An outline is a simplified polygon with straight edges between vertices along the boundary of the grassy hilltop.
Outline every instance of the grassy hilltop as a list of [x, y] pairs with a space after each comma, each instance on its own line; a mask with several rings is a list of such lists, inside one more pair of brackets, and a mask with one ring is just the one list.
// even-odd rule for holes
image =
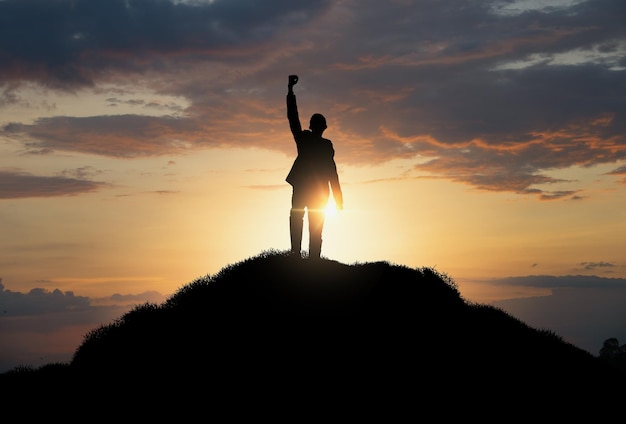
[[[0, 375], [0, 384], [6, 395], [55, 403], [64, 398], [95, 409], [104, 404], [110, 413], [125, 404], [125, 410], [138, 410], [139, 399], [148, 398], [151, 406], [140, 410], [148, 413], [186, 398], [185, 411], [228, 409], [233, 414], [290, 411], [294, 420], [332, 410], [352, 416], [437, 413], [444, 417], [485, 413], [545, 414], [564, 418], [609, 408], [615, 405], [624, 375], [588, 353], [568, 343], [549, 331], [532, 328], [495, 307], [467, 302], [460, 295], [453, 280], [430, 268], [413, 269], [385, 262], [345, 264], [325, 259], [316, 261], [290, 257], [286, 252], [270, 251], [225, 267], [217, 275], [201, 277], [182, 288], [162, 304], [141, 304], [112, 323], [89, 331], [68, 364], [50, 364], [37, 369], [17, 369]], [[188, 402], [201, 396], [201, 403]]]

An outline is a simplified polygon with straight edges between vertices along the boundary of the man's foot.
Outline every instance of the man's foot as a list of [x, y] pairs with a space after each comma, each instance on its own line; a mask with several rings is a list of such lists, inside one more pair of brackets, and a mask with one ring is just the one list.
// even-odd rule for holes
[[290, 251], [288, 255], [291, 258], [302, 259], [302, 255], [301, 252], [294, 251]]

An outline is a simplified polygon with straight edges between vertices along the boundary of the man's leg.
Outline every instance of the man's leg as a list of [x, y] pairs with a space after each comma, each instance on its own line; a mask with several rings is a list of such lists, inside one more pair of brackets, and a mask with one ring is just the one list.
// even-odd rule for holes
[[325, 217], [325, 209], [327, 205], [329, 196], [329, 191], [328, 184], [316, 187], [310, 192], [307, 202], [308, 207], [309, 233], [309, 258], [314, 259], [319, 259], [321, 255], [322, 235]]
[[300, 198], [299, 194], [294, 188], [292, 196], [292, 206], [290, 212], [290, 226], [291, 248], [291, 253], [294, 254], [301, 255], [301, 250], [304, 214], [304, 204]]
[[291, 248], [291, 253], [300, 255], [301, 249], [303, 227], [303, 223], [304, 211], [301, 209], [296, 209], [292, 208], [290, 214], [290, 226]]
[[314, 259], [319, 259], [321, 254], [322, 236], [324, 221], [324, 210], [317, 208], [308, 210], [309, 230], [309, 258]]

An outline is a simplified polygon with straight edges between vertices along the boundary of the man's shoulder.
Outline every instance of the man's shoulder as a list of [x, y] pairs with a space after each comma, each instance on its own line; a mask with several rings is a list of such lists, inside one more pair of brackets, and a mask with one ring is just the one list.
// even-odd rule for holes
[[302, 130], [300, 136], [302, 140], [307, 140], [307, 143], [309, 143], [313, 146], [320, 146], [333, 147], [332, 141], [329, 139], [315, 135], [312, 131], [307, 129], [308, 130]]

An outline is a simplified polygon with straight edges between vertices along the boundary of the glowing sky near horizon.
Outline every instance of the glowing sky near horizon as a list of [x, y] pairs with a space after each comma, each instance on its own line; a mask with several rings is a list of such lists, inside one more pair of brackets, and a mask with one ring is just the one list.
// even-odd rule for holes
[[[288, 219], [291, 191], [284, 179], [296, 154], [284, 111], [288, 74], [301, 76], [295, 89], [303, 121], [316, 111], [326, 115], [345, 198], [345, 210], [326, 222], [322, 255], [346, 263], [384, 260], [414, 267], [432, 267], [454, 278], [466, 299], [482, 302], [537, 296], [556, 298], [567, 291], [568, 305], [580, 305], [593, 289], [626, 291], [626, 7], [624, 0], [369, 1], [333, 0], [296, 2], [132, 0], [0, 1], [0, 279], [0, 342], [7, 346], [37, 339], [41, 347], [11, 357], [37, 358], [55, 333], [68, 340], [54, 350], [67, 355], [70, 326], [74, 335], [114, 317], [134, 303], [163, 298], [194, 279], [269, 249], [286, 250], [289, 246]], [[594, 327], [594, 335], [565, 334], [588, 350], [610, 337], [626, 338], [626, 318], [619, 314], [606, 334]], [[39, 318], [58, 323], [52, 330], [43, 331]], [[84, 312], [76, 322], [66, 317], [69, 310]], [[523, 318], [534, 320], [531, 304]], [[550, 321], [559, 331], [568, 324]], [[47, 343], [36, 335], [48, 332]]]

